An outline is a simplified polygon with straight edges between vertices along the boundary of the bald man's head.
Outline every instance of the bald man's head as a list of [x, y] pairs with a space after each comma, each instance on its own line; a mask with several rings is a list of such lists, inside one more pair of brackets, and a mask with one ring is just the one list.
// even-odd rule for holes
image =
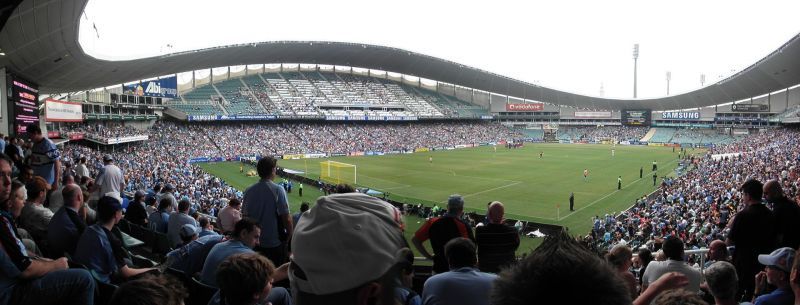
[[784, 197], [783, 192], [779, 182], [776, 180], [770, 180], [765, 183], [763, 187], [763, 191], [764, 195], [769, 202], [774, 202]]
[[65, 206], [76, 208], [80, 208], [83, 202], [82, 192], [79, 186], [75, 184], [67, 184], [62, 191], [63, 200]]
[[487, 215], [488, 219], [489, 219], [489, 223], [496, 224], [502, 224], [504, 215], [504, 207], [502, 203], [498, 201], [495, 201], [489, 204]]
[[709, 250], [708, 255], [710, 260], [718, 261], [723, 260], [727, 260], [728, 255], [727, 245], [721, 240], [714, 240], [709, 246]]

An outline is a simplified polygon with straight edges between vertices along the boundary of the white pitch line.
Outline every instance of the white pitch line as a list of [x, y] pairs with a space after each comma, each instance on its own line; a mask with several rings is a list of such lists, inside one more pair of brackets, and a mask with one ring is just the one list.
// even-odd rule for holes
[[382, 190], [394, 190], [398, 189], [407, 188], [411, 187], [411, 185], [405, 185], [401, 186], [385, 188], [382, 188]]
[[[398, 187], [410, 187], [411, 185], [399, 183], [390, 180], [364, 175], [362, 174], [361, 176], [376, 180], [379, 180], [391, 183], [392, 184], [398, 185]], [[397, 187], [393, 187], [391, 188], [395, 188]], [[384, 189], [386, 189], [385, 187]]]
[[[462, 196], [462, 198], [465, 198], [480, 194], [497, 190], [509, 187], [522, 183], [522, 181], [518, 181], [510, 184], [497, 187], [478, 192], [465, 195]], [[446, 200], [442, 201], [440, 202], [443, 203], [447, 202], [447, 200]]]
[[[563, 217], [558, 218], [557, 221], [563, 220], [577, 213], [586, 208], [590, 207], [600, 201], [620, 191], [621, 190], [616, 190], [606, 195], [575, 211]], [[636, 183], [645, 178], [640, 178], [636, 180], [621, 188], [624, 189]], [[677, 161], [678, 160], [674, 160], [669, 162], [666, 164], [671, 164]]]

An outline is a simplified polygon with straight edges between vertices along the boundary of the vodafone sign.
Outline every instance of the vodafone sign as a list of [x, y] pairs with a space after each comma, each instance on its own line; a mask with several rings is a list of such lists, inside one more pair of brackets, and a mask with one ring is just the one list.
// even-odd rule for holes
[[533, 112], [540, 111], [544, 110], [544, 105], [540, 103], [526, 103], [524, 104], [506, 104], [506, 111], [513, 112]]

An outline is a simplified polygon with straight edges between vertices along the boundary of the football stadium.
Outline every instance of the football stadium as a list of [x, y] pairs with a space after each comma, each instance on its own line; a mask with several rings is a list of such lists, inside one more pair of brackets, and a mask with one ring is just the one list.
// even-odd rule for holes
[[[707, 34], [663, 16], [681, 13], [687, 23], [701, 22], [719, 8], [712, 3], [639, 8], [620, 3], [599, 6], [595, 3], [477, 4], [411, 2], [407, 5], [369, 4], [348, 0], [299, 4], [250, 1], [179, 3], [146, 1], [126, 7], [111, 0], [8, 0], [0, 8], [0, 304], [467, 304], [800, 304], [800, 114], [800, 35], [792, 19], [798, 3], [731, 5], [730, 16], [700, 26]], [[731, 17], [738, 21], [767, 12], [775, 22], [765, 25], [730, 24]], [[576, 25], [552, 26], [575, 12]], [[385, 12], [411, 19], [396, 23]], [[530, 18], [527, 11], [537, 9], [541, 18]]]

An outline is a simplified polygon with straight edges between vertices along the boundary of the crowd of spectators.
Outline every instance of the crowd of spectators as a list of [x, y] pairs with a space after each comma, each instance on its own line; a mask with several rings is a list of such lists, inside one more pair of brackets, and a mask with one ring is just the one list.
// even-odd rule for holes
[[[756, 255], [774, 248], [771, 243], [774, 239], [778, 245], [797, 247], [796, 235], [797, 227], [790, 224], [800, 221], [796, 202], [800, 196], [800, 132], [796, 129], [784, 128], [767, 130], [750, 135], [728, 145], [713, 148], [703, 155], [690, 157], [683, 161], [692, 169], [677, 178], [665, 178], [656, 192], [638, 199], [630, 209], [617, 215], [597, 216], [593, 218], [593, 228], [586, 238], [603, 252], [621, 244], [649, 252], [660, 250], [666, 241], [672, 238], [684, 241], [687, 249], [718, 248], [721, 240], [736, 245], [739, 251], [733, 253], [734, 261], [748, 254], [750, 266], [741, 266], [741, 262], [737, 263], [737, 270], [744, 279], [739, 286], [749, 297], [753, 292], [752, 277], [761, 267], [755, 261]], [[736, 226], [737, 221], [744, 223], [744, 215], [737, 218], [746, 209], [748, 215], [766, 213], [757, 224], [753, 222], [746, 230]], [[687, 261], [689, 265], [700, 268], [700, 256], [690, 254]], [[745, 237], [768, 243], [757, 247], [752, 241], [742, 242]], [[765, 208], [756, 213], [751, 206], [761, 207], [763, 187]], [[767, 229], [774, 224], [776, 229]], [[784, 200], [791, 204], [783, 205]], [[767, 182], [764, 186], [759, 181]]]
[[[460, 144], [494, 142], [511, 138], [518, 135], [511, 130], [498, 124], [484, 123], [351, 124], [293, 123], [237, 124], [220, 124], [194, 125], [159, 121], [145, 131], [132, 131], [127, 135], [144, 133], [150, 137], [148, 141], [130, 143], [104, 152], [81, 145], [66, 144], [62, 152], [67, 169], [74, 172], [83, 158], [90, 177], [95, 177], [103, 170], [101, 159], [106, 154], [111, 155], [124, 174], [126, 184], [123, 191], [132, 193], [137, 190], [154, 190], [159, 186], [164, 187], [168, 184], [174, 186], [176, 199], [185, 197], [193, 201], [193, 208], [213, 215], [225, 205], [220, 203], [229, 198], [241, 198], [243, 193], [187, 161], [194, 158], [219, 158], [227, 160], [243, 155], [276, 155], [306, 153], [346, 153], [370, 151], [408, 151], [420, 147], [433, 147], [452, 146]], [[87, 125], [78, 125], [74, 130], [86, 131]]]
[[[738, 188], [748, 179], [763, 181], [778, 179], [786, 195], [796, 200], [800, 198], [800, 134], [795, 129], [773, 129], [766, 132], [755, 134], [728, 145], [714, 148], [704, 155], [695, 157], [689, 166], [695, 169], [673, 179], [664, 179], [657, 191], [652, 196], [639, 198], [632, 208], [617, 215], [607, 215], [603, 217], [595, 217], [592, 234], [601, 248], [606, 248], [623, 241], [634, 247], [653, 243], [657, 238], [670, 235], [680, 236], [690, 249], [706, 248], [714, 239], [725, 239], [727, 232], [726, 228], [736, 212], [742, 209], [742, 193]], [[741, 155], [721, 158], [711, 157], [716, 154], [737, 152]]]
[[280, 123], [211, 125], [203, 128], [209, 139], [222, 150], [222, 156], [229, 158], [239, 155], [275, 155], [313, 153], [342, 154], [371, 151], [387, 152], [396, 151], [410, 151], [422, 147], [443, 147], [464, 144], [493, 142], [522, 137], [517, 133], [498, 124], [454, 122], [450, 123], [398, 123], [392, 124], [314, 123]]
[[101, 140], [101, 141], [114, 138], [137, 136], [146, 135], [148, 132], [141, 131], [131, 126], [120, 123], [101, 123], [93, 122], [91, 123], [70, 124], [58, 129], [59, 132], [64, 134], [81, 133], [87, 138]]
[[638, 127], [626, 126], [598, 126], [566, 127], [562, 128], [565, 130], [559, 130], [559, 134], [564, 133], [566, 138], [567, 139], [575, 141], [598, 141], [605, 140], [628, 141], [638, 141], [643, 138], [649, 129], [648, 127]]
[[[273, 158], [262, 158], [256, 166], [261, 180], [246, 190], [241, 208], [237, 208], [241, 193], [188, 162], [192, 158], [225, 156], [222, 151], [238, 142], [236, 136], [220, 137], [234, 126], [185, 125], [161, 121], [148, 130], [150, 140], [137, 144], [125, 145], [104, 153], [76, 144], [60, 149], [30, 126], [33, 143], [20, 164], [0, 156], [0, 236], [2, 265], [0, 298], [15, 304], [94, 303], [96, 285], [118, 284], [114, 304], [140, 299], [161, 299], [150, 303], [175, 304], [188, 297], [182, 285], [160, 275], [162, 268], [154, 268], [132, 255], [121, 237], [119, 223], [125, 217], [164, 221], [164, 226], [147, 226], [169, 236], [169, 246], [177, 248], [165, 256], [163, 267], [172, 266], [187, 276], [200, 276], [200, 284], [217, 292], [210, 304], [331, 304], [525, 304], [534, 303], [668, 304], [681, 303], [702, 304], [700, 274], [683, 252], [685, 248], [709, 247], [727, 238], [765, 270], [757, 275], [743, 273], [735, 251], [732, 258], [739, 281], [714, 282], [732, 278], [718, 276], [728, 258], [719, 248], [713, 252], [714, 263], [709, 266], [706, 300], [740, 299], [724, 286], [753, 287], [754, 304], [789, 304], [800, 291], [800, 285], [789, 277], [800, 230], [790, 224], [800, 224], [800, 219], [782, 217], [791, 211], [775, 212], [774, 239], [792, 244], [788, 247], [750, 251], [742, 232], [748, 232], [752, 209], [761, 205], [762, 186], [771, 209], [800, 209], [790, 198], [797, 198], [800, 185], [798, 131], [793, 129], [770, 130], [686, 160], [694, 168], [678, 178], [665, 180], [654, 195], [640, 199], [633, 208], [619, 215], [597, 216], [589, 240], [604, 250], [614, 245], [605, 261], [565, 232], [548, 237], [539, 248], [519, 260], [514, 254], [520, 241], [515, 229], [505, 224], [502, 202], [487, 204], [487, 218], [476, 229], [462, 220], [464, 197], [451, 195], [444, 216], [429, 218], [412, 239], [412, 244], [434, 262], [435, 274], [426, 280], [421, 295], [410, 289], [414, 261], [403, 234], [403, 219], [397, 207], [347, 187], [336, 188], [339, 193], [320, 197], [315, 205], [291, 220], [284, 189], [271, 182], [277, 172]], [[376, 131], [430, 139], [412, 139], [421, 145], [434, 146], [497, 141], [508, 129], [485, 123], [421, 124], [416, 130], [405, 124], [343, 126], [283, 125], [287, 134], [296, 137], [313, 133], [343, 134]], [[234, 210], [223, 236], [213, 232], [208, 220], [197, 216], [196, 211], [220, 207], [229, 201]], [[54, 237], [41, 233], [40, 222], [47, 222], [47, 231], [70, 236]], [[654, 262], [641, 263], [649, 250], [659, 251]], [[735, 151], [741, 155], [717, 159], [713, 153]], [[129, 215], [132, 203], [145, 211], [142, 216]], [[132, 202], [122, 198], [124, 191], [137, 191]], [[79, 268], [66, 270], [68, 253]], [[271, 286], [287, 279], [291, 290]], [[427, 253], [423, 244], [429, 239], [434, 253]], [[125, 178], [115, 184], [116, 167]], [[293, 258], [284, 264], [290, 243]], [[70, 241], [53, 250], [58, 241]], [[633, 259], [631, 247], [641, 255]], [[384, 143], [367, 143], [389, 149]], [[767, 282], [778, 288], [767, 290]]]

